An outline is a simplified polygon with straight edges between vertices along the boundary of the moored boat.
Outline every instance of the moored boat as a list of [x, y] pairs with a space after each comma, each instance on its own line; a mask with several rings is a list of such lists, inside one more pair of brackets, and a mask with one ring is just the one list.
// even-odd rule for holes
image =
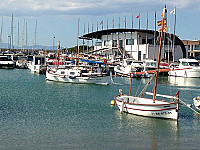
[[[122, 94], [122, 90], [120, 90], [120, 94], [116, 96], [115, 97], [116, 104], [121, 112], [125, 112], [131, 114], [132, 114], [149, 117], [160, 118], [178, 120], [179, 102], [179, 91], [177, 92], [176, 97], [165, 95], [157, 94], [157, 85], [159, 72], [160, 66], [160, 62], [162, 43], [164, 24], [164, 22], [167, 10], [166, 9], [166, 5], [163, 11], [163, 15], [161, 31], [160, 42], [158, 55], [156, 71], [154, 71], [155, 73], [155, 84], [153, 90], [153, 94], [152, 92], [153, 97], [152, 99], [148, 98], [144, 98], [144, 92], [149, 84], [153, 77], [150, 78], [150, 80], [142, 91], [139, 96], [133, 96], [131, 95], [132, 83], [132, 77], [131, 80], [131, 84], [130, 88], [129, 95]], [[172, 99], [173, 97], [173, 101], [170, 102], [162, 100], [156, 100], [156, 96], [159, 96]]]
[[[61, 55], [59, 54], [60, 48], [60, 43], [58, 46], [57, 62], [58, 62], [56, 66], [47, 67], [46, 74], [46, 80], [56, 81], [60, 82], [77, 83], [86, 83], [101, 84], [105, 85], [113, 83], [112, 82], [112, 74], [109, 75], [107, 72], [104, 72], [101, 66], [102, 63], [101, 62], [91, 61], [87, 60], [87, 61], [82, 59], [76, 58], [75, 66], [73, 66], [59, 65], [60, 60], [59, 56]], [[86, 64], [88, 65], [79, 66], [79, 62], [80, 60], [82, 61], [86, 61]], [[91, 63], [96, 64], [95, 66], [87, 64], [87, 63]], [[97, 67], [97, 63], [99, 66]]]
[[199, 78], [200, 76], [200, 69], [199, 62], [197, 60], [193, 59], [179, 59], [180, 63], [178, 66], [174, 67], [173, 66], [169, 72], [170, 77], [171, 76], [180, 77], [195, 78]]
[[10, 58], [9, 57], [9, 56], [4, 55], [0, 55], [0, 69], [14, 69], [15, 65], [14, 61]]
[[200, 111], [200, 97], [195, 97], [194, 99], [193, 97], [193, 102], [196, 109]]
[[125, 112], [131, 114], [132, 114], [149, 117], [161, 118], [177, 120], [178, 118], [178, 104], [176, 99], [174, 99], [174, 102], [169, 102], [161, 100], [155, 100], [155, 103], [152, 99], [128, 95], [120, 94], [115, 97], [116, 104], [121, 112]]

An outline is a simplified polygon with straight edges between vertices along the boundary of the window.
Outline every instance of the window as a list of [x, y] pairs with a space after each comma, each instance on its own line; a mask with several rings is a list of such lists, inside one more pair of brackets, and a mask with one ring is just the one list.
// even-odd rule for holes
[[193, 50], [200, 50], [200, 45], [195, 45], [195, 49]]
[[182, 62], [182, 65], [185, 66], [189, 66], [188, 62]]
[[70, 75], [75, 75], [75, 72], [70, 72]]
[[104, 41], [104, 46], [110, 46], [110, 41], [108, 40], [106, 41]]
[[126, 45], [134, 45], [134, 39], [126, 39]]
[[117, 40], [113, 40], [112, 47], [117, 47]]

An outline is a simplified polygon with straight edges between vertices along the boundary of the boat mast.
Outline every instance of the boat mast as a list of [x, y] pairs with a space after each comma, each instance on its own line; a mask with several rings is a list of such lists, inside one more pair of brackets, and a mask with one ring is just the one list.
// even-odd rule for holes
[[[79, 28], [80, 18], [78, 18], [78, 26], [77, 39], [77, 56], [78, 66], [79, 68]], [[76, 63], [75, 61], [75, 65], [76, 67]]]
[[60, 41], [58, 42], [57, 55], [57, 69], [58, 71], [60, 57]]
[[159, 71], [160, 60], [161, 54], [162, 43], [163, 35], [164, 25], [164, 21], [166, 17], [166, 12], [167, 12], [166, 8], [166, 4], [163, 10], [162, 17], [162, 24], [161, 31], [160, 42], [158, 54], [157, 67], [156, 73], [155, 84], [153, 91], [153, 103], [155, 103], [156, 93], [157, 87], [157, 83]]

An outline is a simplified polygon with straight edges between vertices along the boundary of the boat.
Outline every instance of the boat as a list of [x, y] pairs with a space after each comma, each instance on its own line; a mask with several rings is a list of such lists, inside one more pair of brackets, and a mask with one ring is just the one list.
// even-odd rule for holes
[[180, 64], [178, 65], [172, 65], [174, 64], [170, 65], [173, 66], [169, 72], [170, 77], [171, 76], [180, 77], [195, 78], [199, 78], [200, 76], [200, 69], [199, 62], [197, 60], [193, 59], [189, 59], [183, 58], [185, 59], [179, 59]]
[[194, 98], [193, 97], [193, 102], [196, 109], [200, 111], [200, 97], [199, 96]]
[[[149, 81], [145, 87], [139, 95], [140, 96], [133, 96], [131, 95], [132, 85], [132, 78], [130, 78], [131, 80], [131, 84], [130, 88], [129, 95], [123, 94], [122, 90], [120, 89], [118, 95], [114, 97], [116, 104], [120, 111], [121, 112], [125, 112], [129, 114], [131, 114], [148, 117], [159, 118], [167, 119], [178, 120], [179, 102], [179, 91], [177, 91], [176, 96], [177, 97], [167, 95], [157, 94], [157, 83], [159, 71], [160, 64], [160, 60], [162, 44], [163, 33], [165, 16], [166, 16], [166, 5], [163, 11], [163, 15], [160, 40], [159, 50], [158, 54], [157, 67], [155, 74], [155, 84], [153, 89], [153, 93], [146, 93], [147, 94], [153, 95], [153, 98], [147, 98], [143, 97], [145, 93], [144, 93], [144, 92], [152, 79], [153, 81], [153, 77], [151, 77]], [[156, 96], [160, 96], [166, 98], [173, 99], [173, 101], [167, 102], [169, 101], [163, 100], [156, 100]]]
[[[58, 46], [57, 65], [49, 66], [47, 67], [46, 74], [46, 80], [62, 82], [73, 83], [87, 83], [98, 84], [107, 85], [112, 83], [112, 74], [109, 75], [107, 72], [105, 72], [101, 66], [104, 63], [100, 62], [87, 60], [76, 58], [75, 66], [69, 65], [71, 66], [65, 65], [59, 65], [60, 60], [59, 55], [60, 47], [60, 43]], [[80, 65], [79, 64], [80, 61], [85, 61], [88, 65]], [[92, 63], [94, 65], [89, 65]], [[97, 65], [98, 63], [98, 67]]]
[[0, 55], [0, 69], [14, 69], [15, 65], [14, 61], [8, 56], [4, 55]]
[[114, 67], [114, 71], [116, 76], [118, 76], [129, 77], [131, 73], [132, 77], [141, 77], [141, 74], [137, 75], [136, 72], [141, 72], [143, 67], [142, 68], [142, 63], [141, 61], [137, 61], [131, 58], [127, 58], [129, 59], [124, 59], [121, 65], [118, 65]]

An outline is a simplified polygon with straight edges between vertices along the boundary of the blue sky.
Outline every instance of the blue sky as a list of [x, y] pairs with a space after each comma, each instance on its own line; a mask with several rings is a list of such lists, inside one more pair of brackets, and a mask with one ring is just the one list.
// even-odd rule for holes
[[[92, 32], [92, 24], [93, 26], [93, 30], [97, 30], [97, 21], [99, 30], [100, 28], [100, 23], [103, 19], [104, 30], [107, 28], [107, 19], [109, 28], [112, 28], [112, 21], [114, 17], [114, 24], [115, 28], [118, 27], [120, 17], [120, 27], [124, 29], [124, 19], [126, 15], [127, 28], [131, 28], [132, 14], [133, 16], [134, 28], [138, 28], [138, 19], [135, 18], [140, 12], [141, 28], [146, 29], [146, 25], [147, 11], [148, 13], [148, 23], [149, 29], [154, 29], [154, 13], [157, 12], [157, 20], [161, 20], [161, 11], [166, 3], [168, 11], [168, 24], [170, 21], [170, 32], [173, 32], [174, 20], [174, 15], [169, 13], [176, 6], [177, 21], [176, 28], [176, 34], [183, 40], [189, 39], [192, 40], [196, 39], [200, 41], [200, 0], [114, 0], [75, 0], [71, 1], [67, 0], [26, 0], [1, 0], [0, 6], [1, 14], [3, 18], [3, 32], [2, 43], [8, 43], [8, 37], [11, 33], [11, 16], [14, 15], [14, 20], [13, 31], [14, 35], [13, 41], [14, 45], [18, 45], [18, 23], [19, 25], [19, 45], [25, 44], [25, 33], [26, 29], [24, 23], [27, 22], [28, 46], [33, 45], [35, 40], [35, 33], [36, 19], [37, 21], [37, 44], [51, 46], [53, 45], [53, 38], [55, 35], [55, 45], [60, 41], [62, 47], [70, 47], [75, 46], [77, 42], [78, 18], [80, 18], [80, 31], [79, 35], [84, 35], [84, 23], [85, 25], [85, 33], [88, 33], [88, 23], [89, 25], [89, 32]], [[0, 26], [2, 26], [2, 18], [0, 18]], [[81, 40], [78, 44], [82, 44]]]

